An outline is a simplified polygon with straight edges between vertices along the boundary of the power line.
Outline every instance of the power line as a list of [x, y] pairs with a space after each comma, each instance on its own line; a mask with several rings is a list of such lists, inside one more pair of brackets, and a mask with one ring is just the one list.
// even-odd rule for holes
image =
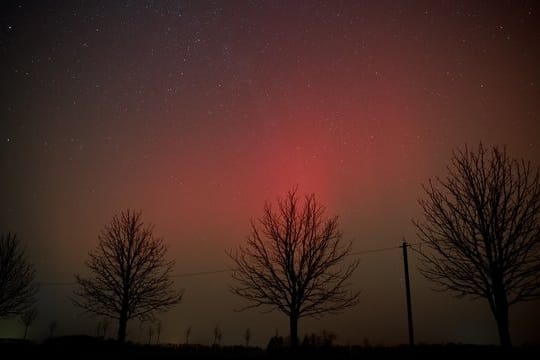
[[[408, 244], [408, 245], [413, 251], [417, 253], [421, 253], [421, 251], [420, 251], [422, 243], [416, 242], [418, 243]], [[418, 245], [418, 249], [415, 249], [414, 246], [415, 246]]]
[[352, 252], [348, 254], [350, 256], [363, 254], [368, 253], [382, 252], [392, 250], [401, 248], [401, 246], [393, 246], [395, 247], [390, 247], [371, 249], [358, 251]]
[[[234, 271], [236, 269], [226, 268], [214, 270], [194, 272], [177, 273], [170, 276], [172, 278], [193, 277], [211, 275], [230, 272]], [[347, 255], [352, 256], [372, 253], [383, 252], [392, 250], [401, 249], [402, 245], [396, 246], [380, 248], [361, 250], [352, 252]], [[78, 284], [75, 282], [62, 282], [46, 281], [37, 283], [41, 286], [72, 286]], [[420, 243], [412, 243], [407, 246], [412, 247]]]
[[[180, 273], [174, 274], [169, 277], [173, 278], [186, 277], [191, 277], [209, 275], [228, 272], [234, 271], [234, 269], [222, 269], [218, 270], [206, 271], [196, 272], [192, 272]], [[75, 285], [78, 283], [74, 282], [38, 282], [38, 285], [43, 286], [70, 286]]]
[[[349, 253], [348, 255], [359, 255], [367, 253], [371, 253], [388, 251], [397, 249], [401, 249], [404, 245], [400, 245], [398, 246], [389, 247], [363, 250], [357, 251]], [[421, 244], [419, 243], [407, 243], [407, 247], [411, 247]]]
[[185, 277], [198, 276], [215, 274], [229, 272], [234, 271], [234, 269], [220, 269], [222, 270], [205, 271], [197, 272], [185, 273], [181, 273], [173, 275], [171, 275], [171, 278]]

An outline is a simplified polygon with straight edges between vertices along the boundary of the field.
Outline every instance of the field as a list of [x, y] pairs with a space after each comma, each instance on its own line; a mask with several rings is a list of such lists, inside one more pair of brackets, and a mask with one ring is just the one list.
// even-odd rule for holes
[[0, 353], [2, 357], [14, 359], [18, 357], [24, 358], [81, 359], [113, 358], [126, 359], [285, 359], [371, 359], [394, 358], [435, 359], [454, 359], [460, 356], [466, 356], [470, 358], [501, 358], [524, 359], [539, 358], [540, 352], [540, 347], [535, 346], [518, 347], [506, 350], [496, 346], [487, 346], [456, 344], [438, 345], [419, 345], [413, 348], [406, 346], [385, 347], [339, 346], [324, 346], [308, 347], [304, 346], [294, 350], [282, 347], [264, 349], [257, 347], [230, 346], [180, 345], [165, 344], [161, 345], [119, 344], [111, 340], [105, 341], [99, 338], [84, 336], [69, 336], [49, 339], [41, 343], [37, 343], [26, 341], [5, 339], [0, 342]]

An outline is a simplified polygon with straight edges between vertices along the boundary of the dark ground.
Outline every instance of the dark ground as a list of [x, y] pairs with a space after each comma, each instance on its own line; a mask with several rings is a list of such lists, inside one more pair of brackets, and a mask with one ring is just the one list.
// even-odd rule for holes
[[71, 336], [49, 339], [39, 344], [28, 341], [4, 339], [0, 341], [0, 359], [24, 359], [28, 358], [37, 359], [107, 359], [111, 358], [122, 359], [293, 359], [374, 359], [397, 358], [432, 359], [455, 359], [462, 356], [480, 359], [540, 359], [540, 346], [517, 347], [512, 349], [502, 349], [496, 346], [465, 345], [461, 344], [435, 345], [419, 345], [414, 348], [403, 346], [388, 347], [334, 346], [301, 347], [295, 351], [285, 348], [262, 349], [257, 347], [229, 346], [177, 345], [159, 345], [119, 344], [111, 340], [105, 341], [99, 338], [84, 336]]

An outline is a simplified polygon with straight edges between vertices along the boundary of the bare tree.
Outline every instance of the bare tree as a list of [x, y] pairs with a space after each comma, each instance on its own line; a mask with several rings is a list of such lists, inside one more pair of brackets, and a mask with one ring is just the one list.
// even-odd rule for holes
[[89, 253], [90, 259], [85, 263], [92, 274], [88, 277], [76, 276], [78, 287], [75, 293], [74, 303], [89, 313], [100, 315], [115, 319], [119, 321], [118, 339], [121, 343], [125, 341], [127, 324], [130, 319], [137, 318], [144, 320], [153, 318], [155, 312], [167, 310], [181, 301], [183, 290], [174, 289], [171, 274], [174, 262], [165, 260], [166, 247], [162, 239], [153, 236], [154, 225], [144, 225], [141, 217], [141, 213], [128, 210], [113, 218], [110, 224], [105, 226], [98, 238], [98, 244], [95, 250]]
[[103, 318], [102, 320], [98, 321], [96, 328], [96, 336], [99, 337], [106, 339], [107, 333], [108, 328], [110, 324], [110, 322], [109, 318]]
[[213, 346], [218, 346], [221, 344], [222, 336], [223, 334], [221, 329], [216, 325], [213, 330]]
[[325, 208], [316, 202], [314, 193], [305, 197], [302, 204], [299, 200], [296, 189], [288, 192], [286, 199], [278, 199], [276, 211], [268, 201], [264, 207], [264, 215], [257, 221], [251, 221], [251, 232], [247, 239], [247, 244], [228, 254], [236, 266], [233, 276], [234, 284], [231, 288], [234, 293], [248, 300], [249, 304], [242, 309], [265, 307], [270, 311], [277, 309], [289, 317], [291, 342], [292, 347], [298, 346], [298, 319], [307, 316], [318, 317], [339, 312], [358, 303], [359, 292], [347, 291], [347, 281], [358, 266], [358, 260], [344, 265], [345, 259], [351, 252], [351, 243], [343, 244], [338, 226], [338, 217], [325, 218]]
[[518, 302], [540, 298], [540, 181], [538, 168], [534, 169], [528, 161], [511, 159], [505, 149], [494, 147], [489, 151], [480, 144], [477, 152], [467, 149], [454, 152], [446, 178], [436, 178], [423, 187], [427, 198], [419, 201], [424, 213], [423, 221], [414, 221], [419, 236], [425, 248], [421, 249], [421, 271], [425, 277], [434, 282], [439, 290], [450, 290], [459, 297], [486, 298], [497, 324], [501, 346], [511, 346], [509, 327], [509, 306]]
[[110, 319], [108, 318], [103, 318], [101, 328], [102, 326], [102, 335], [105, 340], [107, 337], [108, 329], [110, 325]]
[[9, 233], [6, 235], [0, 234], [0, 319], [20, 314], [32, 307], [35, 302], [35, 296], [37, 292], [37, 288], [34, 283], [35, 275], [34, 267], [27, 261], [25, 250], [17, 237]]
[[57, 321], [54, 320], [49, 323], [49, 337], [51, 338], [53, 337], [56, 330], [58, 324]]
[[245, 346], [248, 347], [249, 347], [249, 343], [251, 338], [251, 332], [250, 328], [247, 328], [244, 334]]
[[161, 332], [162, 332], [162, 323], [161, 321], [157, 321], [156, 324], [156, 344], [159, 344]]
[[22, 313], [20, 317], [20, 321], [24, 326], [25, 328], [23, 340], [27, 338], [27, 333], [29, 328], [34, 322], [37, 318], [38, 317], [38, 313], [37, 309], [33, 307], [29, 309]]
[[150, 324], [149, 323], [147, 332], [148, 334], [148, 344], [151, 344], [152, 339], [154, 332], [154, 330], [152, 324]]
[[189, 344], [189, 339], [192, 331], [192, 327], [191, 325], [187, 327], [185, 331], [185, 344]]
[[97, 322], [96, 327], [96, 335], [97, 337], [101, 337], [102, 335], [102, 322], [101, 320]]
[[144, 330], [144, 326], [147, 321], [144, 319], [140, 319], [139, 317], [138, 337], [138, 339], [141, 344], [144, 340], [144, 335], [145, 337]]

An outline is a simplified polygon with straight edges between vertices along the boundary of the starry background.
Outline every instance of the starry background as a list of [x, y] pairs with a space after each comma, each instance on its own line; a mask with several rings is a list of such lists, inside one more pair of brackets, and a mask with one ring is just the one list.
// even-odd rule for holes
[[[287, 319], [280, 313], [234, 312], [243, 302], [228, 292], [229, 274], [187, 275], [194, 272], [220, 270], [231, 265], [224, 252], [243, 242], [249, 229], [249, 219], [261, 215], [264, 200], [273, 200], [298, 183], [301, 193], [314, 192], [331, 214], [339, 214], [344, 237], [358, 251], [398, 246], [404, 236], [411, 243], [417, 242], [411, 220], [418, 217], [422, 183], [432, 176], [443, 175], [452, 150], [467, 144], [506, 145], [513, 156], [527, 158], [537, 164], [540, 157], [540, 8], [537, 2], [357, 1], [3, 1], [1, 7], [0, 50], [0, 231], [17, 233], [26, 243], [40, 282], [39, 318], [29, 337], [45, 337], [50, 321], [58, 321], [57, 334], [94, 333], [97, 319], [82, 317], [70, 302], [74, 272], [83, 272], [87, 252], [94, 247], [99, 230], [116, 213], [127, 208], [139, 209], [169, 245], [169, 255], [176, 260], [176, 284], [186, 289], [184, 302], [163, 316], [162, 342], [183, 342], [186, 326], [193, 326], [192, 342], [211, 343], [213, 326], [222, 327], [224, 345], [241, 343], [244, 330], [251, 327], [254, 343], [263, 346], [274, 333], [287, 334]], [[361, 304], [343, 314], [318, 320], [301, 320], [300, 335], [325, 329], [335, 332], [340, 343], [400, 344], [407, 341], [401, 250], [360, 253], [361, 261], [353, 286], [362, 290]], [[417, 342], [498, 343], [495, 324], [484, 301], [455, 300], [448, 294], [435, 293], [415, 269], [415, 257], [411, 254], [413, 307]], [[540, 342], [540, 304], [534, 301], [511, 309], [511, 330], [515, 343]], [[21, 336], [23, 328], [15, 321], [1, 321], [0, 336]], [[146, 340], [145, 325], [133, 320], [128, 330], [129, 340]]]

